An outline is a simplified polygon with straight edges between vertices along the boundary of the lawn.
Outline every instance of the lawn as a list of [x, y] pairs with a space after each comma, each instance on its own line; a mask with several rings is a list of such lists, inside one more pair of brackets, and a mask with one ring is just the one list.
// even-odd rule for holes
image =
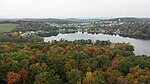
[[11, 32], [11, 29], [12, 31], [15, 27], [16, 29], [17, 24], [0, 24], [0, 32]]

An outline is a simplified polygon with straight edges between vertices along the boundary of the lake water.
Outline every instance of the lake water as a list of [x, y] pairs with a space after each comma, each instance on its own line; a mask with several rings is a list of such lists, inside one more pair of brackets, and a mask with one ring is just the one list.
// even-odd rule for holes
[[44, 42], [53, 41], [51, 40], [56, 40], [60, 41], [58, 40], [63, 39], [71, 41], [75, 40], [86, 39], [84, 40], [90, 39], [94, 41], [99, 40], [110, 40], [112, 42], [127, 42], [125, 43], [129, 42], [131, 43], [132, 46], [133, 44], [135, 51], [133, 52], [137, 55], [146, 55], [150, 56], [150, 40], [146, 40], [136, 39], [126, 37], [122, 37], [118, 35], [114, 36], [116, 35], [97, 34], [88, 34], [87, 32], [81, 33], [83, 32], [76, 32], [78, 33], [63, 34], [61, 34], [61, 33], [56, 36], [46, 37], [44, 38]]

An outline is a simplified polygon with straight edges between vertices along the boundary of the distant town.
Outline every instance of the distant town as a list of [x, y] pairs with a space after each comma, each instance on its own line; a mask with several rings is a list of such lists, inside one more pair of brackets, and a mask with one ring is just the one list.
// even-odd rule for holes
[[[59, 34], [60, 33], [65, 33], [86, 32], [92, 34], [96, 34], [100, 33], [114, 35], [120, 35], [120, 36], [133, 38], [140, 39], [150, 39], [150, 19], [148, 18], [123, 18], [105, 19], [76, 19], [72, 18], [68, 19], [55, 19], [49, 18], [51, 19], [5, 19], [1, 19], [0, 21], [0, 25], [11, 27], [7, 29], [10, 29], [9, 31], [1, 31], [3, 28], [0, 31], [2, 32], [0, 32], [2, 36], [1, 37], [1, 42], [3, 39], [3, 41], [8, 39], [12, 37], [4, 36], [7, 34], [17, 33], [19, 39], [20, 38], [26, 37], [30, 38], [31, 36], [34, 37], [46, 37], [55, 36]], [[12, 25], [16, 25], [15, 27], [11, 29]], [[4, 28], [6, 29], [8, 28]], [[3, 33], [5, 32], [5, 34]]]

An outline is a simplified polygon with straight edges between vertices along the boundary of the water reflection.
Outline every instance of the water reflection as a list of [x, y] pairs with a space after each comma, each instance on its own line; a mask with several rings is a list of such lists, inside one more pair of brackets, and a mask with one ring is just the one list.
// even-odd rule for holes
[[125, 43], [129, 42], [134, 46], [135, 50], [136, 51], [134, 51], [136, 55], [149, 55], [150, 57], [150, 40], [146, 40], [136, 39], [126, 37], [122, 37], [118, 35], [114, 35], [98, 34], [89, 34], [86, 32], [82, 33], [84, 32], [76, 32], [78, 33], [63, 34], [60, 33], [56, 36], [46, 37], [44, 38], [44, 42], [52, 41], [53, 40], [58, 40], [63, 39], [71, 41], [76, 40], [84, 39], [86, 40], [90, 39], [94, 41], [99, 40], [110, 40], [112, 42], [127, 42]]

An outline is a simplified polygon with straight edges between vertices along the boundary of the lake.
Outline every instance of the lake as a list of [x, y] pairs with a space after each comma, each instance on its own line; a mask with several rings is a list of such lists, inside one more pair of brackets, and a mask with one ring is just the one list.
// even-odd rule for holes
[[63, 34], [60, 33], [56, 36], [46, 37], [44, 38], [44, 42], [46, 42], [54, 40], [60, 41], [58, 40], [63, 39], [71, 41], [75, 40], [86, 39], [84, 40], [90, 39], [94, 41], [99, 40], [110, 40], [112, 42], [116, 42], [114, 43], [119, 42], [126, 42], [124, 43], [130, 42], [131, 44], [132, 46], [133, 44], [135, 51], [133, 52], [137, 55], [146, 55], [150, 56], [150, 40], [134, 39], [135, 38], [122, 37], [118, 35], [114, 35], [98, 34], [88, 34], [87, 32], [81, 33], [83, 32], [76, 32], [78, 33]]

